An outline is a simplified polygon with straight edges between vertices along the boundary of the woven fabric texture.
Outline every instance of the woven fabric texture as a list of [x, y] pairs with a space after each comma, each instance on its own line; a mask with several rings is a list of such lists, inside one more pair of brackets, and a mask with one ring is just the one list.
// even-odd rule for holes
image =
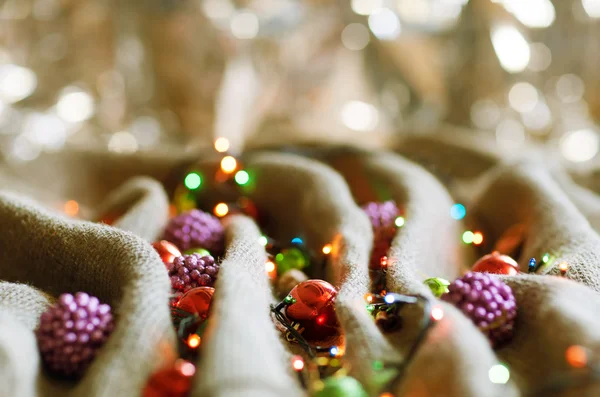
[[[266, 233], [283, 241], [300, 235], [312, 251], [319, 253], [324, 244], [333, 244], [326, 267], [316, 273], [339, 288], [336, 309], [344, 332], [345, 358], [352, 376], [368, 385], [376, 359], [390, 366], [402, 366], [414, 342], [418, 324], [425, 312], [407, 311], [401, 332], [383, 334], [365, 309], [363, 296], [373, 290], [369, 264], [373, 235], [369, 221], [359, 206], [370, 200], [396, 200], [406, 220], [390, 245], [386, 287], [389, 291], [428, 296], [444, 309], [444, 318], [431, 329], [394, 390], [398, 396], [541, 396], [552, 380], [570, 370], [564, 355], [567, 347], [577, 344], [599, 353], [600, 267], [600, 238], [595, 230], [600, 201], [592, 186], [576, 181], [559, 165], [540, 158], [503, 160], [482, 140], [448, 140], [432, 137], [405, 141], [398, 150], [422, 165], [391, 152], [316, 150], [310, 156], [264, 151], [245, 155], [243, 161], [253, 181], [243, 189], [264, 216]], [[204, 159], [190, 155], [183, 159], [146, 156], [86, 155], [76, 152], [66, 156], [47, 155], [20, 168], [0, 172], [0, 181], [6, 182], [0, 194], [0, 346], [0, 396], [138, 396], [150, 374], [162, 365], [161, 350], [174, 347], [175, 340], [168, 309], [170, 286], [165, 266], [149, 243], [158, 238], [169, 216], [168, 196], [162, 186], [172, 187], [172, 176], [188, 162]], [[272, 323], [269, 305], [276, 302], [264, 270], [266, 252], [258, 240], [262, 232], [252, 219], [237, 215], [226, 218], [226, 252], [216, 286], [214, 304], [192, 388], [191, 396], [301, 396], [306, 394], [289, 365], [291, 355], [299, 353], [296, 345], [288, 344]], [[512, 253], [525, 273], [529, 259], [550, 252], [554, 260], [533, 274], [504, 278], [514, 290], [519, 308], [514, 340], [494, 351], [483, 335], [459, 310], [435, 300], [422, 281], [430, 277], [456, 278], [470, 267], [476, 258], [496, 248], [515, 224], [522, 228]], [[116, 315], [116, 330], [79, 383], [54, 380], [41, 365], [33, 332], [40, 314], [62, 292], [85, 291], [112, 305]], [[58, 202], [75, 198], [82, 204], [82, 220], [73, 220], [55, 210]], [[511, 368], [511, 379], [505, 386], [491, 383], [488, 369], [503, 361]], [[459, 237], [467, 228], [481, 229], [486, 239], [481, 247], [464, 246]], [[450, 218], [450, 207], [459, 199], [468, 206], [468, 217], [462, 222]], [[599, 391], [590, 385], [561, 395], [594, 395]], [[107, 215], [114, 216], [113, 227], [93, 222]], [[568, 263], [567, 279], [556, 276], [561, 262]], [[48, 178], [54, 170], [54, 182]]]

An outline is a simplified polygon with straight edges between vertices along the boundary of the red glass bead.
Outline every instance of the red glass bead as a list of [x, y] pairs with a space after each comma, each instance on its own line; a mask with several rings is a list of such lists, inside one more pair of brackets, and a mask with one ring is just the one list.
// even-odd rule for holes
[[518, 263], [508, 255], [503, 255], [496, 251], [491, 254], [485, 255], [476, 262], [471, 270], [475, 272], [508, 275], [517, 275], [519, 271]]
[[165, 240], [161, 240], [156, 242], [152, 243], [153, 248], [155, 249], [168, 269], [171, 267], [171, 264], [175, 258], [182, 255], [179, 249], [173, 244]]
[[156, 372], [151, 376], [142, 393], [142, 397], [183, 397], [187, 396], [191, 387], [191, 381], [195, 371], [195, 366], [190, 362], [183, 360], [178, 360], [170, 367], [164, 368]]
[[295, 300], [286, 306], [285, 313], [287, 318], [291, 321], [300, 325], [303, 337], [309, 341], [320, 340], [340, 333], [339, 325], [334, 306], [337, 290], [329, 283], [322, 280], [307, 280], [294, 287], [290, 292], [289, 296]]
[[207, 319], [211, 304], [214, 293], [214, 288], [210, 287], [198, 287], [190, 290], [181, 297], [177, 303], [177, 308], [192, 314], [197, 314], [202, 320]]

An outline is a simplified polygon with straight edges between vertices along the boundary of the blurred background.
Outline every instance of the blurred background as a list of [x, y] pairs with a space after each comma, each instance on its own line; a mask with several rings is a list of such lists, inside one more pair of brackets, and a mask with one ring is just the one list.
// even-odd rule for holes
[[3, 0], [0, 4], [0, 156], [7, 164], [33, 161], [43, 153], [79, 148], [128, 154], [144, 151], [191, 151], [214, 146], [217, 151], [237, 153], [247, 147], [278, 143], [349, 143], [363, 147], [386, 147], [403, 135], [452, 132], [448, 125], [463, 127], [495, 140], [499, 153], [512, 154], [531, 145], [551, 146], [566, 162], [586, 164], [595, 160], [600, 144], [597, 126], [600, 110], [600, 0], [254, 0]]

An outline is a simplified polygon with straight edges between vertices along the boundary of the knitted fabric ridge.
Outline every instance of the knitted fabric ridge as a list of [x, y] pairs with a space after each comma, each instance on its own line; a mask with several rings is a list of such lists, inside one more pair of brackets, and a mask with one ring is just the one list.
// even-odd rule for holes
[[[161, 349], [175, 343], [167, 306], [170, 284], [166, 268], [149, 243], [162, 234], [168, 215], [168, 199], [160, 183], [179, 164], [152, 161], [137, 157], [128, 168], [125, 159], [119, 160], [124, 172], [102, 179], [102, 186], [94, 185], [94, 177], [102, 172], [88, 162], [72, 173], [73, 183], [89, 183], [96, 194], [84, 193], [84, 201], [97, 210], [96, 216], [117, 209], [121, 214], [113, 227], [65, 218], [18, 194], [0, 192], [0, 385], [0, 396], [137, 396], [151, 373], [161, 365]], [[484, 335], [457, 309], [441, 301], [445, 316], [430, 332], [395, 390], [397, 395], [450, 396], [518, 396], [537, 391], [554, 375], [569, 370], [563, 354], [570, 345], [600, 348], [598, 312], [600, 308], [600, 238], [585, 218], [593, 203], [582, 209], [578, 201], [562, 189], [564, 179], [558, 180], [554, 172], [534, 161], [508, 165], [492, 159], [490, 168], [476, 175], [459, 175], [478, 187], [466, 205], [484, 232], [487, 249], [513, 224], [522, 223], [527, 229], [521, 257], [515, 258], [526, 273], [528, 258], [549, 251], [570, 264], [569, 279], [549, 276], [559, 272], [555, 267], [544, 268], [540, 274], [503, 277], [514, 291], [519, 308], [514, 339], [499, 350], [493, 351]], [[448, 189], [426, 169], [394, 153], [351, 153], [320, 156], [320, 161], [291, 154], [269, 152], [246, 156], [244, 163], [256, 179], [249, 196], [271, 219], [270, 234], [283, 240], [301, 232], [310, 248], [318, 252], [324, 244], [334, 244], [325, 277], [339, 288], [336, 309], [345, 334], [346, 356], [351, 374], [364, 383], [372, 377], [372, 361], [380, 360], [390, 365], [401, 364], [411, 345], [422, 314], [408, 312], [401, 332], [384, 336], [364, 308], [363, 296], [370, 291], [369, 264], [373, 235], [369, 220], [359, 207], [365, 202], [366, 180], [385, 187], [386, 198], [402, 206], [406, 222], [397, 232], [390, 249], [386, 284], [389, 291], [432, 296], [422, 282], [429, 277], [457, 278], [477, 256], [460, 243], [460, 234], [467, 227], [449, 216], [457, 186]], [[305, 394], [290, 368], [290, 357], [299, 351], [282, 338], [271, 321], [269, 306], [274, 300], [264, 268], [266, 253], [258, 241], [261, 233], [254, 221], [240, 215], [226, 220], [225, 257], [216, 283], [213, 311], [193, 385], [191, 396], [301, 396]], [[115, 312], [115, 330], [79, 383], [57, 383], [42, 369], [34, 335], [40, 313], [62, 292], [85, 291], [110, 304]], [[501, 361], [511, 368], [511, 379], [505, 386], [491, 383], [489, 368]], [[61, 161], [83, 161], [76, 154], [68, 159], [39, 159], [68, 173]], [[53, 187], [56, 197], [74, 197], [74, 186]], [[598, 391], [591, 385], [573, 392], [593, 394]], [[436, 166], [444, 170], [446, 157], [440, 155]], [[471, 148], [462, 148], [463, 153], [482, 154]], [[148, 175], [125, 183], [126, 177]], [[29, 173], [43, 165], [29, 164]]]

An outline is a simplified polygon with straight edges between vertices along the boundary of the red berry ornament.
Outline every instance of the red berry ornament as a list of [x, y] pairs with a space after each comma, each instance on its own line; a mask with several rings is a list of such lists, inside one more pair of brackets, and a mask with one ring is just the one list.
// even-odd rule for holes
[[472, 271], [482, 273], [486, 273], [506, 275], [517, 275], [519, 271], [517, 262], [509, 256], [500, 254], [498, 251], [494, 251], [492, 254], [486, 255], [479, 259], [472, 268]]
[[298, 324], [302, 334], [308, 341], [322, 340], [329, 337], [339, 334], [339, 325], [334, 306], [337, 291], [331, 284], [325, 281], [313, 279], [302, 282], [292, 289], [289, 294], [285, 299], [285, 316], [293, 323]]
[[198, 315], [202, 320], [206, 319], [208, 315], [214, 293], [214, 288], [210, 287], [197, 287], [199, 288], [194, 288], [185, 293], [177, 303], [177, 308], [192, 314]]
[[142, 393], [142, 397], [183, 397], [187, 396], [191, 387], [192, 378], [195, 372], [195, 365], [185, 360], [177, 360], [171, 367], [165, 368], [158, 371], [152, 375]]

